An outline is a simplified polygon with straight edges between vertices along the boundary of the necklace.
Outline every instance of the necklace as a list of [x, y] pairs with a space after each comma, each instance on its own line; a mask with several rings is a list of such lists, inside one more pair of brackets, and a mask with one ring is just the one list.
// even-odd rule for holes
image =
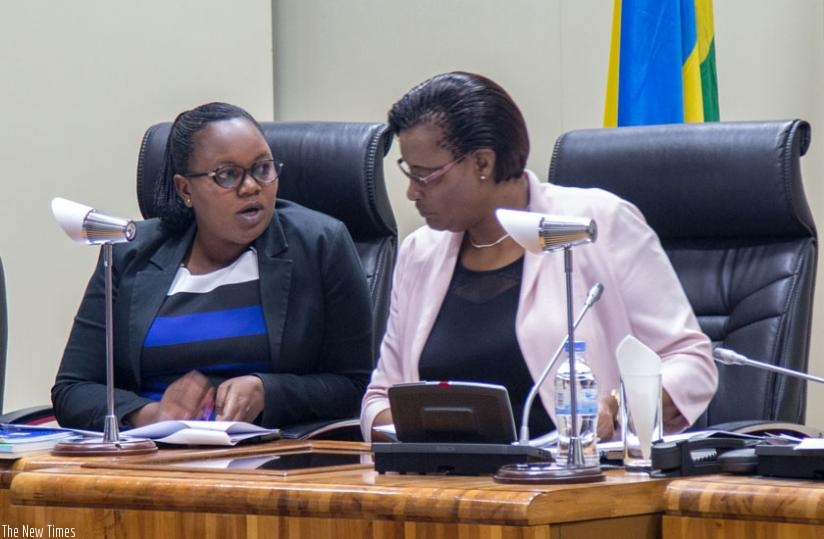
[[499, 244], [509, 237], [508, 232], [498, 239], [491, 243], [485, 244], [478, 244], [474, 242], [469, 237], [469, 242], [472, 247], [478, 249], [490, 248]]

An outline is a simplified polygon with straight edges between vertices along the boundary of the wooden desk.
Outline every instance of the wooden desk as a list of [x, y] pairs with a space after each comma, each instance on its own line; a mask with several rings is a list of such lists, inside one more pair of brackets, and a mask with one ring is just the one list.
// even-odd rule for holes
[[[152, 457], [131, 457], [115, 462], [105, 459], [82, 460], [51, 457], [29, 457], [15, 463], [3, 476], [7, 480], [1, 492], [0, 518], [11, 527], [33, 526], [71, 528], [77, 538], [274, 537], [392, 538], [396, 537], [568, 539], [577, 537], [644, 538], [659, 537], [664, 491], [668, 482], [617, 471], [609, 472], [606, 482], [584, 485], [529, 486], [496, 484], [490, 477], [462, 477], [377, 474], [370, 465], [346, 469], [325, 469], [301, 473], [247, 473], [207, 470], [180, 470], [168, 465], [169, 450]], [[264, 445], [210, 453], [214, 455], [240, 455], [268, 450], [300, 449], [366, 451], [366, 445], [337, 442], [277, 442]], [[175, 460], [187, 452], [176, 452]]]
[[714, 475], [676, 480], [670, 483], [665, 494], [665, 514], [663, 520], [663, 535], [665, 539], [684, 538], [697, 539], [714, 537], [737, 538], [824, 538], [824, 483], [789, 479]]

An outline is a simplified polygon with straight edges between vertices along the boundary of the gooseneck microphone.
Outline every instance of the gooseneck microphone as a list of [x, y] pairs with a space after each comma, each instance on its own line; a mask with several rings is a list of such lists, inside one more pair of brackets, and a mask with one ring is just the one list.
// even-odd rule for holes
[[[528, 445], [530, 437], [528, 423], [531, 408], [540, 388], [548, 375], [551, 371], [556, 363], [568, 339], [566, 336], [556, 350], [551, 359], [533, 385], [528, 394], [523, 409], [519, 440], [519, 445]], [[599, 282], [590, 288], [585, 301], [582, 311], [574, 322], [573, 329], [576, 329], [583, 318], [588, 311], [600, 298], [605, 287]]]
[[[573, 294], [573, 254], [572, 247], [596, 241], [597, 235], [596, 222], [589, 218], [551, 215], [531, 212], [505, 209], [496, 209], [496, 216], [501, 225], [516, 242], [531, 253], [546, 253], [562, 249], [564, 258], [564, 272], [566, 289], [565, 302], [567, 333], [566, 340], [573, 345], [575, 340], [574, 333], [575, 325], [572, 302]], [[568, 458], [566, 465], [540, 471], [541, 481], [556, 482], [582, 482], [599, 481], [605, 479], [598, 463], [584, 458], [583, 448], [578, 421], [578, 407], [577, 384], [573, 383], [570, 387], [570, 403], [571, 427]], [[518, 482], [525, 480], [530, 471], [523, 475], [523, 469], [506, 469], [502, 468], [501, 472], [506, 476], [513, 474]], [[574, 344], [569, 350], [568, 361], [571, 379], [576, 380]], [[526, 406], [525, 412], [527, 419], [530, 406]], [[531, 392], [537, 392], [537, 387], [541, 384], [536, 384]], [[534, 482], [535, 477], [530, 475], [529, 482]], [[503, 481], [511, 481], [513, 477], [509, 477]], [[528, 440], [528, 432], [523, 438]]]
[[787, 368], [777, 366], [754, 360], [728, 349], [716, 346], [713, 350], [713, 357], [717, 362], [728, 365], [744, 365], [749, 366], [815, 382], [824, 383], [824, 378], [819, 377]]

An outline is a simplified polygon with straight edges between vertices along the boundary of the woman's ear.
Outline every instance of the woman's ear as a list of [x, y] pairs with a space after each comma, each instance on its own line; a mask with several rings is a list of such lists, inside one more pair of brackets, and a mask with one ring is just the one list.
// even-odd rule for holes
[[480, 148], [482, 149], [475, 150], [473, 155], [475, 167], [479, 178], [486, 179], [492, 179], [494, 173], [496, 156], [493, 150], [486, 148]]
[[175, 174], [173, 178], [177, 194], [182, 200], [187, 207], [192, 207], [191, 196], [191, 184], [189, 179], [179, 174]]

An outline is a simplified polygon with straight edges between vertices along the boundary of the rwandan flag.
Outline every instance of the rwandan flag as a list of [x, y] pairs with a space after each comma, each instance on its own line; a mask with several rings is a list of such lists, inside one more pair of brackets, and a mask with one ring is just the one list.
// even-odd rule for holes
[[605, 114], [605, 127], [632, 125], [711, 121], [719, 121], [712, 6], [712, 0], [614, 0], [612, 34]]

